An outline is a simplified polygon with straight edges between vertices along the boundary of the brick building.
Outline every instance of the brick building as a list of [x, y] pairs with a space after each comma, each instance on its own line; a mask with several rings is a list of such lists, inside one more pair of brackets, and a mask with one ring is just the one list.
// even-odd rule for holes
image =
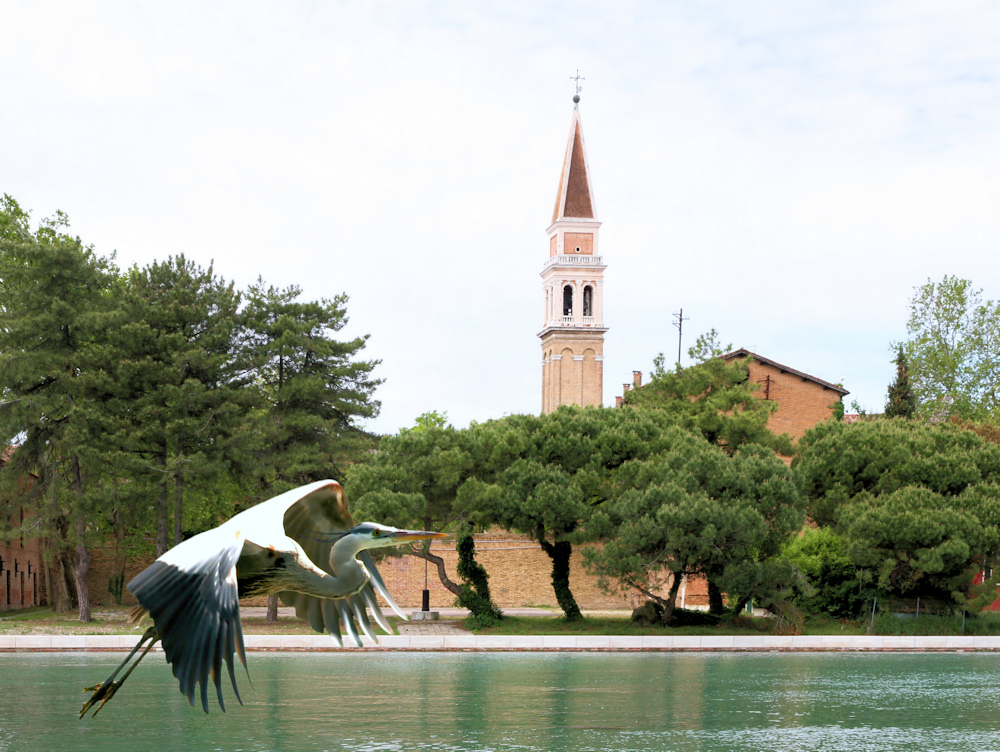
[[775, 402], [778, 407], [768, 420], [768, 428], [775, 434], [787, 433], [797, 440], [810, 428], [833, 416], [836, 403], [850, 392], [839, 385], [831, 383], [772, 360], [741, 347], [721, 357], [727, 362], [748, 357], [749, 380], [760, 386], [756, 394], [762, 399]]
[[[37, 605], [44, 602], [42, 589], [40, 540], [20, 534], [8, 540], [0, 539], [0, 611]], [[18, 507], [4, 526], [11, 530], [22, 530], [25, 517], [24, 508]]]

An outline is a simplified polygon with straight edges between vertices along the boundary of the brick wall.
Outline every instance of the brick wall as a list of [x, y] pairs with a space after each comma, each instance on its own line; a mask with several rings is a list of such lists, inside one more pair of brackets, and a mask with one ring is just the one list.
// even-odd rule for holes
[[[503, 532], [476, 535], [476, 559], [489, 573], [491, 596], [501, 608], [527, 606], [558, 607], [551, 583], [551, 560], [529, 536]], [[411, 556], [383, 560], [378, 566], [390, 591], [401, 606], [419, 608], [425, 581], [425, 561]], [[600, 590], [594, 577], [585, 572], [581, 552], [576, 549], [571, 560], [570, 586], [579, 606], [585, 609], [631, 609], [645, 599], [608, 595]], [[433, 566], [429, 566], [427, 578], [432, 608], [452, 607], [456, 597], [442, 586]], [[456, 570], [457, 556], [453, 545], [434, 544], [432, 551], [444, 559], [449, 578], [459, 582]]]
[[795, 439], [800, 438], [809, 428], [832, 417], [834, 403], [841, 399], [838, 393], [814, 381], [786, 371], [778, 367], [753, 360], [749, 364], [749, 379], [760, 386], [756, 394], [759, 398], [767, 398], [777, 403], [778, 409], [769, 417], [768, 428], [775, 433], [788, 433]]
[[[8, 540], [0, 540], [0, 611], [36, 605], [44, 602], [42, 588], [44, 577], [41, 566], [40, 543], [38, 539], [21, 536]], [[23, 512], [19, 509], [9, 521], [8, 527], [16, 529], [21, 526], [23, 519]]]
[[[490, 575], [490, 589], [495, 601], [503, 608], [533, 606], [557, 608], [557, 604], [551, 584], [551, 560], [529, 536], [501, 532], [476, 535], [476, 557]], [[417, 608], [421, 607], [425, 578], [425, 561], [412, 556], [385, 558], [377, 565], [390, 591], [402, 608]], [[581, 554], [577, 549], [571, 560], [571, 588], [579, 606], [584, 609], [632, 609], [646, 600], [638, 594], [626, 597], [609, 595], [601, 591], [596, 581], [584, 568]], [[93, 606], [113, 604], [108, 588], [114, 560], [113, 550], [110, 546], [91, 546], [91, 567], [88, 581]], [[432, 608], [452, 607], [456, 597], [441, 584], [434, 565], [427, 567], [427, 579]], [[457, 554], [453, 545], [435, 543], [432, 551], [443, 558], [449, 576], [455, 583], [459, 581], [456, 570]], [[126, 567], [126, 583], [154, 559], [131, 560]], [[697, 584], [686, 583], [690, 606], [692, 597], [698, 604]], [[135, 605], [135, 599], [124, 589], [122, 601], [127, 605]], [[244, 605], [265, 605], [265, 598], [243, 600]]]

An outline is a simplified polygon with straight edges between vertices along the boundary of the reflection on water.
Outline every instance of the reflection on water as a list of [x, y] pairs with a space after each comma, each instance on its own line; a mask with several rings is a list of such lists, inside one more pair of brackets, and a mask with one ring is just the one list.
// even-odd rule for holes
[[0, 654], [0, 751], [78, 749], [123, 750], [394, 750], [674, 750], [681, 752], [728, 750], [811, 750], [865, 752], [913, 750], [1000, 750], [1000, 658], [991, 655], [711, 654], [553, 654], [511, 653], [249, 654], [253, 689], [242, 676], [243, 708], [228, 694], [226, 715], [214, 710], [210, 717], [188, 706], [161, 655], [151, 655], [97, 719], [75, 720], [84, 696], [80, 688], [103, 679], [123, 656], [106, 654]]

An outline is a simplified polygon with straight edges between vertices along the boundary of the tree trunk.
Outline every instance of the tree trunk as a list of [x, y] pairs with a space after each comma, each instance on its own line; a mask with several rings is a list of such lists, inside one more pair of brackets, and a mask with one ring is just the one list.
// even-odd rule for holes
[[665, 625], [669, 625], [673, 618], [673, 613], [676, 608], [676, 600], [684, 575], [675, 573], [672, 579], [670, 588], [668, 592], [668, 596], [664, 598], [643, 587], [634, 581], [629, 580], [629, 585], [663, 608], [662, 621]]
[[52, 570], [53, 564], [48, 541], [45, 541], [40, 551], [40, 556], [43, 563], [44, 574], [43, 578], [46, 596], [46, 604], [54, 610], [54, 600]]
[[125, 527], [121, 520], [120, 508], [117, 502], [111, 518], [113, 528], [115, 543], [113, 563], [108, 585], [108, 590], [116, 605], [122, 605], [122, 593], [124, 585], [124, 576], [127, 563], [126, 557], [123, 552], [125, 536]]
[[725, 614], [725, 608], [722, 591], [718, 587], [710, 578], [708, 581], [709, 612], [714, 615], [721, 616]]
[[65, 544], [65, 521], [59, 510], [57, 492], [59, 474], [57, 466], [53, 464], [51, 468], [52, 476], [49, 482], [49, 514], [52, 526], [52, 533], [48, 539], [45, 553], [47, 557], [46, 564], [47, 592], [50, 605], [54, 613], [68, 613], [71, 609], [70, 595], [67, 588], [63, 557], [63, 548]]
[[81, 510], [77, 515], [76, 533], [77, 537], [76, 548], [76, 565], [74, 570], [79, 610], [79, 620], [86, 623], [92, 621], [89, 596], [89, 586], [87, 580], [87, 576], [89, 572], [90, 560], [89, 554], [86, 544], [86, 514]]
[[182, 531], [183, 513], [184, 478], [182, 465], [184, 444], [183, 437], [179, 437], [177, 448], [177, 469], [175, 479], [175, 497], [174, 520], [174, 545], [178, 545], [182, 540], [183, 535]]
[[443, 559], [431, 553], [418, 550], [414, 550], [411, 555], [425, 560], [433, 564], [437, 567], [438, 575], [442, 585], [456, 596], [461, 597], [462, 593], [462, 589], [460, 585], [450, 580], [447, 574]]
[[67, 613], [72, 610], [73, 594], [69, 586], [70, 578], [66, 568], [65, 551], [57, 550], [53, 552], [54, 571], [52, 577], [53, 581], [53, 612], [58, 613]]
[[470, 533], [459, 537], [456, 548], [459, 557], [456, 571], [465, 583], [462, 587], [462, 593], [459, 597], [459, 603], [470, 611], [481, 626], [488, 626], [499, 622], [504, 617], [501, 609], [492, 602], [488, 585], [489, 573], [475, 560], [475, 545], [473, 535]]
[[278, 597], [275, 593], [268, 596], [266, 616], [265, 622], [273, 623], [278, 620]]
[[570, 559], [572, 552], [572, 544], [566, 541], [549, 542], [539, 535], [538, 540], [542, 548], [552, 561], [552, 571], [551, 580], [558, 604], [562, 609], [568, 622], [583, 619], [582, 614], [571, 592], [569, 583], [570, 569]]
[[78, 603], [80, 621], [86, 623], [92, 621], [89, 596], [89, 587], [87, 579], [90, 563], [90, 558], [86, 543], [86, 527], [87, 517], [85, 504], [82, 473], [76, 453], [71, 455], [72, 481], [78, 504], [76, 524], [76, 556], [74, 572]]
[[671, 583], [667, 601], [664, 605], [663, 623], [669, 625], [673, 620], [673, 614], [676, 607], [676, 600], [683, 577], [683, 575], [675, 574]]
[[158, 559], [169, 549], [168, 528], [168, 488], [166, 472], [166, 449], [157, 454], [157, 463], [161, 472], [161, 476], [157, 486], [157, 500], [156, 505], [157, 515], [156, 555]]

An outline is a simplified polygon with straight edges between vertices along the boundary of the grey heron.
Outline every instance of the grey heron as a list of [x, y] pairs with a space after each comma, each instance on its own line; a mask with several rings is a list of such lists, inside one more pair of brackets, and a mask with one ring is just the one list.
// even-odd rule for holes
[[[99, 701], [94, 716], [113, 695], [158, 640], [184, 695], [194, 707], [196, 690], [199, 686], [201, 706], [208, 713], [208, 683], [214, 683], [220, 708], [225, 711], [222, 690], [222, 665], [225, 661], [236, 698], [242, 705], [234, 673], [234, 652], [246, 670], [246, 660], [239, 611], [239, 597], [276, 593], [319, 633], [327, 632], [342, 647], [341, 624], [358, 647], [362, 644], [355, 621], [370, 638], [377, 642], [366, 612], [369, 608], [379, 626], [388, 633], [392, 631], [376, 600], [376, 592], [404, 619], [367, 550], [420, 540], [446, 538], [444, 533], [404, 530], [368, 522], [356, 526], [348, 511], [344, 493], [337, 481], [325, 480], [294, 489], [237, 514], [217, 527], [186, 540], [166, 552], [127, 584], [139, 603], [129, 616], [134, 624], [148, 617], [153, 623], [136, 646], [106, 681], [85, 690], [93, 693], [80, 711], [80, 719]], [[140, 655], [117, 682], [116, 677], [140, 649]]]

